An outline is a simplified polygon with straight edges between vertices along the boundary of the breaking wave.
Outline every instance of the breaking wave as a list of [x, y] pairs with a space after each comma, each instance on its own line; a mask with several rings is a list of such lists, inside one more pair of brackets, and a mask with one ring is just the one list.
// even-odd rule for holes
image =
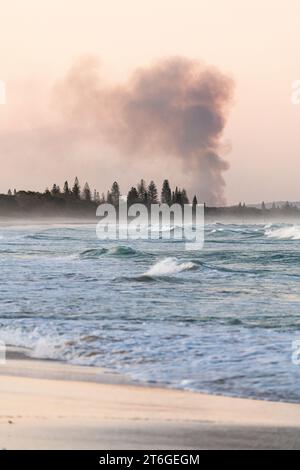
[[168, 276], [180, 273], [180, 272], [193, 269], [197, 267], [193, 262], [187, 262], [181, 263], [175, 258], [170, 257], [159, 261], [148, 270], [143, 276], [155, 277]]
[[295, 225], [293, 226], [287, 226], [279, 228], [273, 228], [268, 229], [265, 231], [265, 235], [269, 238], [279, 239], [296, 240], [300, 240], [300, 227], [299, 225]]

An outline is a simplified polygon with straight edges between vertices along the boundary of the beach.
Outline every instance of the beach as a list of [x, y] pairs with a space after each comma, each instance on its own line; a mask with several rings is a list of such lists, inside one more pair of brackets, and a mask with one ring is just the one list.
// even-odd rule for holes
[[11, 449], [287, 449], [300, 448], [300, 369], [295, 361], [299, 336], [300, 232], [298, 227], [256, 225], [205, 225], [206, 249], [198, 252], [185, 251], [182, 240], [164, 240], [98, 241], [95, 236], [95, 227], [89, 224], [38, 225], [4, 227], [1, 232], [1, 264], [3, 301], [0, 305], [0, 345], [6, 346], [8, 362], [0, 367], [0, 449]]
[[156, 387], [133, 386], [122, 377], [101, 369], [69, 365], [57, 362], [29, 360], [12, 356], [0, 369], [0, 445], [2, 449], [94, 449], [98, 450], [129, 449], [293, 449], [300, 448], [300, 406], [296, 404], [277, 403], [208, 395], [193, 392]]

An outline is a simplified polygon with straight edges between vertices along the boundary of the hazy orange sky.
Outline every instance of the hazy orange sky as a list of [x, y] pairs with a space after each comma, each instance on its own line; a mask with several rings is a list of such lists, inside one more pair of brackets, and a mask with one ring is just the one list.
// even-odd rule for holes
[[52, 128], [52, 136], [45, 137], [43, 131], [54, 118], [48, 102], [51, 85], [62, 79], [77, 58], [87, 55], [99, 57], [105, 81], [124, 82], [135, 67], [148, 65], [161, 58], [177, 55], [202, 61], [215, 66], [234, 79], [236, 85], [234, 103], [223, 137], [224, 144], [231, 144], [226, 156], [231, 168], [225, 173], [227, 199], [229, 203], [244, 200], [249, 203], [264, 200], [300, 200], [299, 180], [300, 176], [300, 145], [299, 141], [300, 107], [291, 104], [291, 83], [300, 77], [300, 0], [212, 0], [208, 1], [198, 0], [63, 0], [11, 0], [1, 3], [0, 54], [0, 79], [7, 82], [7, 104], [0, 106], [0, 191], [5, 192], [11, 187], [43, 189], [54, 181], [62, 185], [64, 180], [78, 175], [100, 190], [106, 190], [115, 178], [119, 180], [124, 190], [142, 176], [148, 179], [155, 177], [159, 184], [164, 176], [169, 176], [174, 184], [188, 183], [181, 169], [155, 165], [149, 162], [124, 167], [116, 151], [104, 146], [100, 149], [92, 141], [89, 146], [66, 147]]

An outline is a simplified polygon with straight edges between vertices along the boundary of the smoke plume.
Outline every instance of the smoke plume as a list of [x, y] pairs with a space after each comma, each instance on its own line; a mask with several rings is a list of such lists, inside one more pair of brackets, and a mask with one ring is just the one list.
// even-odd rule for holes
[[229, 165], [220, 155], [222, 148], [221, 139], [225, 124], [229, 106], [232, 100], [233, 88], [233, 81], [214, 68], [206, 66], [196, 61], [176, 57], [158, 62], [151, 67], [136, 70], [128, 82], [115, 86], [107, 86], [101, 78], [99, 63], [92, 59], [84, 59], [74, 65], [63, 81], [57, 84], [55, 91], [55, 100], [72, 128], [105, 142], [114, 147], [130, 164], [134, 164], [136, 158], [153, 158], [167, 159], [169, 165], [180, 166], [182, 172], [188, 176], [190, 183], [190, 188], [209, 204], [224, 204], [224, 191], [225, 185], [223, 174]]

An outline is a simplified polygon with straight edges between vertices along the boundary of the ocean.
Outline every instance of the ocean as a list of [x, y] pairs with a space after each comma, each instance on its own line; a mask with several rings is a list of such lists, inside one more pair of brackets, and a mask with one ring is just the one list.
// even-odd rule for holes
[[182, 240], [99, 241], [96, 236], [95, 224], [35, 224], [31, 225], [0, 225], [0, 339], [8, 345], [25, 348], [29, 357], [51, 359], [76, 364], [106, 367], [127, 376], [132, 382], [219, 394], [281, 401], [300, 402], [300, 367], [292, 357], [296, 342], [300, 340], [300, 226], [284, 224], [271, 225], [208, 224], [205, 229], [205, 245], [202, 251], [186, 251]]

